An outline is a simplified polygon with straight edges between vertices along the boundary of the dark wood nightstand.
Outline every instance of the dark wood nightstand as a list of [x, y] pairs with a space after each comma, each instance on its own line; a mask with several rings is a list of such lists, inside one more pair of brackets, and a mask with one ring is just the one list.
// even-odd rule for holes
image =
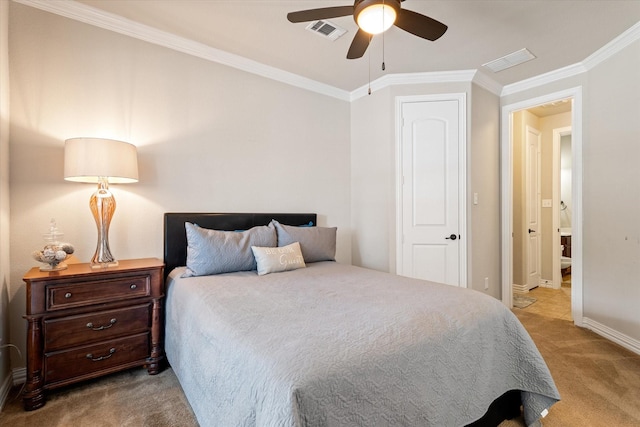
[[25, 410], [34, 410], [45, 405], [45, 391], [95, 377], [138, 366], [146, 366], [150, 375], [158, 373], [164, 356], [162, 300], [164, 296], [163, 262], [154, 258], [119, 261], [119, 266], [93, 270], [89, 264], [70, 264], [68, 269], [55, 272], [42, 272], [36, 267], [30, 270], [23, 279], [26, 283], [26, 318], [28, 322], [27, 349], [27, 380], [23, 400]]

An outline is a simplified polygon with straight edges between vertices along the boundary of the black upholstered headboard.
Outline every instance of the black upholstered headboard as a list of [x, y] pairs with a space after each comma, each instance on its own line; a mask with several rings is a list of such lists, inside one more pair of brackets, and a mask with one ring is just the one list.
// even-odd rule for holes
[[187, 243], [186, 239], [185, 222], [190, 222], [204, 228], [228, 231], [245, 230], [255, 226], [266, 225], [273, 219], [283, 224], [296, 226], [305, 225], [316, 226], [317, 215], [308, 213], [286, 213], [282, 214], [264, 213], [164, 213], [164, 250], [165, 274], [169, 273], [176, 267], [186, 265]]

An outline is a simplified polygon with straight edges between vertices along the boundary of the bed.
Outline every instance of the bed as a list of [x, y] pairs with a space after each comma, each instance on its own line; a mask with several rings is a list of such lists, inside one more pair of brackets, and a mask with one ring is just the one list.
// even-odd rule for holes
[[[317, 226], [316, 214], [266, 214], [165, 213], [166, 312], [165, 353], [201, 426], [490, 426], [522, 414], [527, 425], [534, 425], [560, 397], [545, 362], [520, 322], [500, 301], [476, 291], [402, 277], [343, 264], [331, 260], [331, 243], [335, 257], [335, 229]], [[232, 260], [225, 264], [228, 271], [209, 273], [220, 266], [207, 264], [212, 258], [225, 259], [227, 252], [247, 252], [247, 235], [258, 240], [275, 229], [278, 255], [294, 261], [283, 263], [287, 271], [269, 270], [270, 245], [251, 245], [257, 268], [235, 268]], [[241, 248], [229, 246], [225, 239], [236, 242], [244, 239]]]

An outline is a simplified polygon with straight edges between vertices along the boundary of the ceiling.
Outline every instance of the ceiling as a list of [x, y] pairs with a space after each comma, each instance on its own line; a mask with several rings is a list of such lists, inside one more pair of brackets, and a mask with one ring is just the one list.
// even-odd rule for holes
[[528, 111], [535, 115], [539, 117], [545, 117], [571, 111], [572, 107], [572, 103], [570, 99], [564, 99], [555, 101], [545, 104], [534, 107], [528, 109]]
[[[640, 21], [640, 0], [564, 0], [560, 1], [510, 0], [408, 0], [402, 3], [403, 8], [427, 15], [448, 25], [449, 29], [439, 40], [432, 42], [413, 36], [394, 26], [384, 34], [384, 57], [386, 71], [381, 70], [383, 55], [383, 38], [379, 35], [374, 38], [367, 52], [360, 60], [346, 60], [346, 54], [357, 27], [352, 17], [334, 18], [330, 22], [347, 29], [347, 33], [334, 42], [305, 30], [306, 23], [292, 24], [285, 19], [287, 12], [321, 7], [350, 5], [350, 0], [313, 1], [236, 0], [78, 0], [78, 2], [197, 42], [347, 91], [353, 91], [387, 74], [455, 71], [479, 69], [496, 82], [504, 86], [581, 62]], [[523, 48], [527, 48], [538, 58], [496, 74], [481, 65]]]

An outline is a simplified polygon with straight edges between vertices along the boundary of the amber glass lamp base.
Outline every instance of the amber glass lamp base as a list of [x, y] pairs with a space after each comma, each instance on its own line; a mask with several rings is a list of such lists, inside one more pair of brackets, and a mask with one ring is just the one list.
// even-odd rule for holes
[[119, 265], [116, 261], [112, 254], [109, 246], [108, 235], [110, 223], [116, 208], [116, 204], [115, 199], [109, 189], [107, 179], [100, 178], [97, 191], [91, 197], [90, 202], [90, 206], [96, 223], [98, 234], [97, 248], [91, 262], [91, 267], [95, 269], [100, 268], [105, 268]]

